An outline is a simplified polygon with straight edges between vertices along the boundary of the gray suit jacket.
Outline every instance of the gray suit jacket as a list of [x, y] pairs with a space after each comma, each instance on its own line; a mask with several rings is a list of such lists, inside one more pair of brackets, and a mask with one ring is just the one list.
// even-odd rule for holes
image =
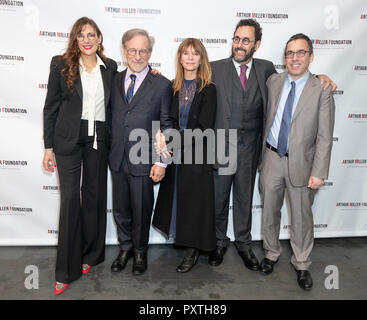
[[[289, 177], [293, 186], [297, 187], [306, 186], [311, 175], [322, 179], [327, 179], [328, 175], [331, 153], [335, 111], [335, 106], [333, 96], [329, 87], [325, 92], [323, 86], [315, 76], [311, 75], [306, 83], [297, 105], [292, 119], [289, 136]], [[268, 114], [263, 137], [263, 153], [265, 148], [266, 139], [269, 134], [276, 113], [287, 72], [279, 74], [275, 74], [270, 77], [267, 82], [268, 92]]]

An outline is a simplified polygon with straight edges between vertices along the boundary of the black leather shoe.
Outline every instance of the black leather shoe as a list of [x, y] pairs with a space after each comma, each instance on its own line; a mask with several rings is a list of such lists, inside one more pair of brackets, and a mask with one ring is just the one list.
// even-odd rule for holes
[[274, 263], [275, 265], [278, 261], [279, 260], [273, 261], [267, 258], [265, 258], [261, 261], [260, 266], [260, 272], [263, 274], [267, 275], [272, 273], [273, 271]]
[[260, 268], [259, 263], [257, 258], [253, 252], [251, 248], [246, 249], [248, 250], [244, 250], [238, 251], [238, 253], [242, 259], [244, 263], [247, 268], [254, 271], [258, 271]]
[[199, 250], [194, 248], [189, 248], [185, 251], [185, 255], [183, 260], [180, 265], [176, 268], [176, 271], [180, 273], [185, 273], [191, 270], [193, 266], [197, 263], [199, 255]]
[[120, 250], [120, 251], [117, 257], [111, 266], [111, 271], [114, 272], [118, 272], [124, 269], [125, 268], [128, 261], [134, 254], [133, 255], [133, 250]]
[[310, 290], [312, 289], [313, 281], [310, 272], [307, 270], [296, 270], [297, 274], [297, 280], [300, 287], [305, 290]]
[[213, 266], [219, 266], [223, 261], [224, 255], [226, 252], [227, 248], [225, 247], [217, 246], [215, 250], [210, 253], [209, 258], [209, 264]]
[[145, 253], [137, 252], [139, 253], [134, 253], [134, 258], [132, 271], [134, 275], [140, 275], [144, 273], [146, 271], [147, 267], [147, 255], [146, 251]]

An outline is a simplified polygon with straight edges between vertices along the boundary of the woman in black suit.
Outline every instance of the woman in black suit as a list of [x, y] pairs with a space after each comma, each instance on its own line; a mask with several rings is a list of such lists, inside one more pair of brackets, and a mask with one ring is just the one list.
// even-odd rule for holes
[[68, 46], [65, 53], [61, 56], [56, 56], [52, 58], [48, 83], [48, 90], [43, 111], [44, 117], [44, 138], [45, 152], [43, 162], [44, 169], [52, 173], [56, 164], [59, 177], [61, 202], [60, 207], [58, 242], [56, 269], [56, 279], [54, 293], [57, 295], [64, 291], [70, 283], [89, 271], [91, 266], [96, 265], [104, 260], [105, 248], [107, 193], [107, 155], [109, 136], [110, 110], [109, 101], [112, 79], [117, 70], [116, 62], [104, 56], [102, 44], [103, 40], [101, 32], [94, 21], [86, 17], [82, 17], [76, 21], [70, 33]]
[[[184, 129], [205, 131], [214, 128], [216, 109], [216, 87], [211, 81], [211, 68], [205, 48], [198, 39], [188, 38], [183, 41], [178, 49], [176, 63], [177, 67], [176, 76], [173, 82], [173, 97], [171, 109], [171, 119], [175, 129], [180, 131], [182, 143], [180, 148], [173, 153], [174, 160], [176, 152], [177, 159], [181, 160], [181, 164], [172, 164], [167, 168], [165, 177], [161, 183], [152, 224], [169, 238], [175, 238], [175, 244], [186, 247], [184, 259], [176, 270], [181, 273], [188, 272], [197, 262], [199, 255], [199, 250], [208, 251], [214, 250], [216, 242], [215, 233], [214, 186], [213, 176], [212, 159], [207, 158], [207, 151], [213, 148], [209, 140], [202, 137], [192, 141], [183, 141]], [[202, 148], [202, 163], [195, 163], [195, 145]], [[185, 155], [192, 153], [192, 164], [183, 163]]]

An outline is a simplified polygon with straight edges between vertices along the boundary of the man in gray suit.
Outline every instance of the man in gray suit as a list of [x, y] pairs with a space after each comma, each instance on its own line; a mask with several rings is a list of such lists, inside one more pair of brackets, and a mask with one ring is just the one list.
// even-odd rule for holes
[[[219, 165], [224, 162], [217, 151], [219, 170], [214, 172], [216, 217], [216, 228], [217, 248], [209, 255], [209, 262], [213, 267], [221, 264], [230, 240], [227, 234], [230, 193], [233, 185], [233, 211], [234, 243], [246, 267], [252, 270], [259, 270], [259, 263], [251, 248], [252, 202], [256, 173], [261, 153], [262, 130], [266, 121], [267, 91], [266, 82], [269, 77], [276, 72], [273, 62], [252, 57], [260, 46], [262, 37], [262, 29], [257, 21], [250, 19], [243, 19], [238, 22], [234, 32], [231, 57], [212, 62], [212, 80], [216, 84], [217, 98], [216, 129], [225, 129], [226, 133], [225, 151], [231, 157], [231, 148], [233, 144], [230, 138], [229, 128], [237, 131], [237, 139], [235, 143], [236, 157], [235, 161], [230, 160], [228, 164], [235, 163], [234, 168], [223, 170], [224, 165]], [[334, 91], [336, 86], [327, 76], [319, 75], [320, 83], [325, 82], [325, 89], [331, 84]], [[219, 154], [223, 151], [219, 149]], [[226, 174], [222, 174], [225, 170]]]
[[260, 169], [260, 186], [264, 203], [262, 218], [263, 247], [265, 252], [265, 257], [260, 264], [260, 271], [264, 274], [270, 274], [281, 253], [281, 247], [279, 239], [281, 212], [286, 189], [289, 197], [291, 221], [290, 234], [290, 241], [293, 252], [291, 262], [297, 273], [298, 285], [306, 290], [312, 289], [312, 278], [309, 269], [311, 262], [309, 258], [313, 245], [313, 218], [311, 209], [314, 199], [314, 192], [322, 186], [324, 179], [328, 178], [334, 122], [335, 107], [331, 90], [323, 90], [318, 79], [311, 74], [308, 68], [314, 57], [312, 43], [310, 39], [304, 34], [296, 34], [288, 40], [285, 51], [285, 60], [287, 72], [272, 75], [267, 82], [269, 98], [267, 112], [267, 119], [264, 132], [262, 163]]

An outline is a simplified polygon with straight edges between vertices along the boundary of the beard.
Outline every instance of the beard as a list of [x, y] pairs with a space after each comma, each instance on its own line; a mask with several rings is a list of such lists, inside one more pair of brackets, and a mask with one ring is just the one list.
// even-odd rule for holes
[[[232, 53], [231, 57], [238, 63], [241, 63], [247, 61], [252, 58], [256, 50], [255, 51], [255, 47], [252, 47], [248, 53], [245, 49], [238, 48], [234, 49], [232, 47]], [[235, 58], [235, 52], [237, 52], [238, 51], [243, 51], [245, 54], [243, 58]]]

